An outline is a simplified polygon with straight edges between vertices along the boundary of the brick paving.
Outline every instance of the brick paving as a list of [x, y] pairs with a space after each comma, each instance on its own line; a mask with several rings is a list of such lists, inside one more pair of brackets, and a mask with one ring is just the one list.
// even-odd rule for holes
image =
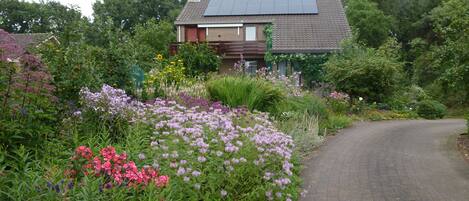
[[308, 201], [469, 201], [469, 166], [457, 149], [456, 142], [457, 136], [465, 131], [465, 122], [461, 120], [441, 120], [435, 121], [415, 120], [413, 121], [393, 121], [369, 123], [360, 123], [330, 139], [325, 145], [315, 152], [311, 158], [305, 162], [305, 168], [303, 172], [305, 194], [301, 200]]

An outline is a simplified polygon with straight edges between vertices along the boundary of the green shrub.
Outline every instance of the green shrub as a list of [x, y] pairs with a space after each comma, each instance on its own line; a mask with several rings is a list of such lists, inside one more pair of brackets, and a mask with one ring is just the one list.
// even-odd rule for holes
[[427, 119], [439, 119], [443, 118], [446, 114], [447, 110], [446, 106], [437, 101], [429, 100], [425, 100], [420, 102], [417, 104], [417, 112], [419, 116], [424, 118]]
[[333, 133], [337, 131], [338, 130], [345, 128], [349, 126], [353, 123], [353, 120], [349, 117], [345, 115], [331, 115], [321, 128], [324, 128], [328, 130], [330, 132], [328, 133]]
[[392, 96], [400, 87], [403, 65], [399, 60], [396, 52], [398, 49], [392, 41], [388, 42], [382, 48], [378, 49], [369, 48], [358, 45], [351, 42], [345, 44], [344, 49], [341, 53], [332, 56], [325, 65], [326, 75], [326, 80], [335, 85], [338, 90], [349, 94], [352, 98], [357, 97], [362, 97], [371, 102], [383, 102], [388, 97]]
[[337, 114], [346, 114], [350, 109], [350, 105], [347, 101], [337, 100], [330, 100], [329, 99], [328, 104], [333, 112]]
[[187, 68], [187, 72], [190, 76], [194, 76], [201, 75], [202, 73], [217, 72], [220, 64], [221, 64], [221, 60], [219, 56], [213, 51], [213, 49], [206, 44], [200, 44], [196, 45], [192, 44], [185, 44], [179, 47], [177, 59], [182, 60]]
[[282, 117], [287, 116], [291, 113], [300, 113], [307, 112], [308, 115], [313, 116], [320, 119], [327, 119], [328, 115], [327, 107], [325, 103], [318, 97], [314, 95], [310, 94], [305, 95], [296, 97], [289, 97], [282, 101], [278, 104], [271, 108], [269, 112], [271, 112], [274, 116], [278, 117]]
[[247, 106], [248, 109], [252, 110], [267, 111], [275, 105], [285, 98], [285, 96], [279, 88], [275, 87], [269, 82], [265, 80], [248, 77], [223, 77], [219, 78], [215, 78], [207, 82], [207, 90], [212, 100], [219, 101], [227, 105], [232, 107]]

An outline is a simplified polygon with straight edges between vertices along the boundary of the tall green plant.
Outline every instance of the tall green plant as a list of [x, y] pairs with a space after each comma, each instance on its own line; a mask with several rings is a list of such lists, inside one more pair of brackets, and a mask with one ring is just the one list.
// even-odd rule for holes
[[242, 76], [244, 77], [223, 77], [210, 80], [207, 84], [207, 90], [212, 100], [220, 101], [232, 107], [247, 106], [251, 110], [268, 111], [272, 107], [279, 103], [279, 102], [286, 97], [280, 89], [275, 87], [269, 82], [265, 80], [248, 77]]

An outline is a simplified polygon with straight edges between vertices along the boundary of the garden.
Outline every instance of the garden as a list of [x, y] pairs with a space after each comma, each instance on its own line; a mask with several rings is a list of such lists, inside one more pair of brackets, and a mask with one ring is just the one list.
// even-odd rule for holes
[[[322, 55], [314, 54], [277, 55], [268, 53], [265, 60], [272, 63], [284, 61], [301, 63], [302, 71], [282, 76], [267, 67], [259, 68], [254, 76], [246, 74], [247, 68], [243, 60], [239, 61], [230, 75], [217, 74], [222, 59], [206, 44], [183, 44], [176, 55], [168, 53], [168, 45], [177, 38], [172, 23], [183, 2], [164, 4], [158, 17], [141, 5], [133, 5], [129, 9], [141, 14], [137, 16], [127, 16], [109, 2], [96, 3], [94, 22], [82, 17], [77, 10], [53, 3], [32, 3], [11, 1], [4, 6], [34, 10], [39, 5], [44, 19], [53, 19], [49, 15], [60, 16], [66, 23], [32, 25], [35, 21], [17, 26], [0, 23], [0, 172], [0, 200], [298, 200], [302, 195], [300, 175], [302, 160], [330, 136], [358, 121], [377, 121], [399, 119], [440, 119], [446, 117], [461, 117], [468, 113], [468, 84], [467, 48], [462, 47], [468, 36], [452, 30], [467, 29], [469, 20], [460, 16], [469, 10], [460, 0], [446, 1], [427, 8], [430, 31], [436, 37], [416, 36], [412, 38], [401, 28], [397, 36], [390, 36], [387, 31], [378, 30], [364, 19], [382, 19], [380, 23], [399, 23], [389, 19], [397, 15], [386, 3], [350, 0], [348, 4], [347, 15], [354, 31], [353, 37], [343, 42], [342, 51]], [[31, 50], [24, 50], [10, 37], [10, 33], [35, 32], [56, 32], [59, 42], [44, 43]], [[387, 27], [391, 30], [391, 25], [383, 24], [380, 28]], [[362, 7], [373, 12], [363, 12]], [[11, 60], [14, 55], [19, 61]]]

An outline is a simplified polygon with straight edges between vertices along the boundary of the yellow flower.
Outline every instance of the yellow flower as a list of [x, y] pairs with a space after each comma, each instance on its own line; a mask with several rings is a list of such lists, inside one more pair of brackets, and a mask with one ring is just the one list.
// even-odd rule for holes
[[158, 61], [162, 61], [164, 59], [163, 56], [164, 55], [158, 54], [157, 53], [156, 58]]
[[173, 61], [169, 63], [173, 64], [171, 65], [173, 65], [177, 64]]

